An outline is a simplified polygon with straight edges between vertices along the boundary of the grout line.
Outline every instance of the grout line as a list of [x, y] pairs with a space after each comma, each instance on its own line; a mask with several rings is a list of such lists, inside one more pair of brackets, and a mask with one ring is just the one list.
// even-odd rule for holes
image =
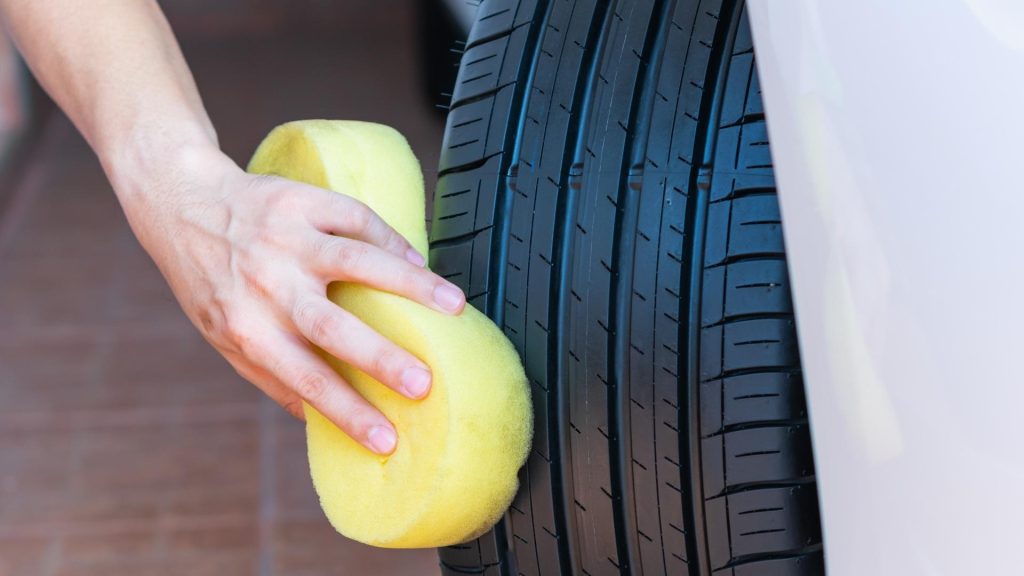
[[63, 553], [63, 536], [61, 535], [50, 540], [41, 563], [41, 574], [44, 576], [53, 576], [59, 570]]
[[[15, 184], [15, 189], [6, 208], [0, 216], [0, 256], [4, 253], [16, 235], [40, 189], [44, 178], [51, 168], [47, 163], [29, 160], [32, 164], [28, 169], [27, 173]], [[48, 158], [57, 157], [54, 150], [59, 140], [62, 116], [58, 114], [51, 114], [43, 127], [38, 150], [34, 151], [30, 158]]]
[[[56, 542], [66, 536], [88, 535], [93, 536], [109, 536], [130, 535], [151, 530], [168, 530], [187, 531], [217, 528], [243, 528], [251, 526], [258, 520], [251, 514], [241, 514], [195, 515], [174, 515], [157, 517], [113, 519], [107, 520], [86, 519], [80, 520], [62, 520], [42, 522], [20, 522], [16, 524], [0, 525], [0, 542], [5, 541], [54, 537], [51, 542]], [[322, 514], [313, 512], [303, 513], [289, 513], [275, 516], [275, 520], [299, 521], [322, 520]], [[55, 538], [59, 531], [61, 538]]]
[[147, 323], [141, 322], [119, 323], [106, 323], [76, 324], [53, 324], [46, 326], [4, 327], [0, 329], [0, 343], [16, 342], [31, 340], [91, 339], [100, 334], [112, 333], [129, 339], [174, 336], [196, 337], [199, 333], [188, 323]]
[[[69, 460], [69, 479], [67, 491], [73, 493], [77, 492], [81, 485], [81, 472], [83, 467], [85, 434], [74, 434], [71, 439], [71, 446]], [[60, 568], [63, 563], [64, 546], [68, 533], [67, 527], [62, 526], [50, 531], [54, 536], [54, 544], [47, 557], [47, 563], [44, 569], [45, 576], [53, 576]], [[103, 338], [100, 343], [96, 357], [96, 361], [87, 372], [86, 381], [94, 385], [99, 382], [106, 360], [110, 359], [112, 343], [110, 338]], [[47, 418], [51, 423], [53, 418]]]
[[21, 523], [14, 525], [0, 525], [0, 541], [18, 539], [29, 537], [49, 537], [59, 532], [61, 536], [78, 535], [101, 536], [112, 536], [136, 534], [150, 530], [160, 531], [165, 529], [182, 530], [191, 530], [211, 528], [230, 528], [250, 526], [253, 521], [253, 516], [245, 514], [223, 514], [203, 516], [168, 516], [157, 519], [147, 518], [43, 522], [35, 523]]
[[250, 421], [256, 418], [252, 411], [254, 405], [251, 401], [222, 404], [148, 408], [113, 408], [109, 409], [56, 411], [50, 410], [5, 414], [0, 422], [0, 433], [45, 430], [49, 432], [60, 431], [71, 431], [78, 432], [93, 429], [125, 428], [174, 424], [230, 423]]
[[275, 414], [278, 408], [269, 398], [263, 397], [260, 403], [260, 436], [259, 440], [260, 450], [260, 499], [259, 522], [259, 561], [257, 565], [257, 576], [273, 576], [274, 567], [273, 524], [277, 517], [276, 502], [276, 475], [275, 458], [277, 450], [275, 419]]

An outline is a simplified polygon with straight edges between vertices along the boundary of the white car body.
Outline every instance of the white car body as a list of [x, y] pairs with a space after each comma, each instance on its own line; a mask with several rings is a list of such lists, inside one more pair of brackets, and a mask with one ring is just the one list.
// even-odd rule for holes
[[1024, 3], [1017, 0], [943, 0], [891, 1], [749, 0], [750, 16], [780, 196], [814, 444], [828, 574], [832, 576], [1022, 574], [1016, 547], [1024, 530], [1024, 377], [1020, 356], [1024, 355], [1024, 190], [1020, 184], [1024, 152]]

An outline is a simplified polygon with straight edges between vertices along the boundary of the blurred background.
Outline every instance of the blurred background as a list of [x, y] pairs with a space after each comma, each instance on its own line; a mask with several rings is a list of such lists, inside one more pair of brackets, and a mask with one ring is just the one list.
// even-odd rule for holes
[[[361, 546], [336, 535], [321, 513], [309, 479], [303, 428], [241, 379], [204, 342], [179, 309], [154, 266], [135, 241], [95, 157], [65, 117], [29, 81], [6, 40], [0, 48], [0, 576], [169, 575], [437, 575], [435, 551], [384, 551]], [[455, 75], [449, 51], [454, 20], [437, 0], [163, 0], [162, 4], [179, 37], [226, 152], [243, 166], [261, 138], [276, 124], [302, 118], [347, 118], [389, 123], [407, 136], [424, 166], [431, 189], [443, 131], [438, 92]]]

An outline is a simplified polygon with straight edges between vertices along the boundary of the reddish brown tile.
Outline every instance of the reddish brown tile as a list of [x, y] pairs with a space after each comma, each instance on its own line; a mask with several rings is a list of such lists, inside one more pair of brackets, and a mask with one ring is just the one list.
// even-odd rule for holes
[[150, 428], [95, 430], [83, 432], [82, 463], [78, 486], [83, 490], [98, 493], [137, 489], [151, 490], [156, 498], [163, 491], [183, 488], [231, 486], [245, 493], [258, 485], [258, 430], [256, 421], [169, 424]]
[[370, 547], [344, 538], [335, 532], [325, 520], [280, 522], [275, 528], [273, 555], [275, 562], [274, 573], [292, 576], [327, 576], [341, 573], [352, 576], [428, 576], [440, 573], [435, 550], [388, 550]]
[[197, 334], [177, 302], [171, 290], [156, 266], [134, 238], [126, 236], [118, 248], [118, 263], [114, 288], [118, 305], [113, 308], [111, 318], [115, 323], [140, 323], [187, 327], [193, 334]]
[[112, 559], [108, 561], [88, 563], [63, 563], [53, 576], [109, 576], [113, 575], [150, 576], [180, 576], [186, 574], [190, 576], [250, 576], [256, 573], [257, 560], [247, 554], [226, 554], [200, 558], [194, 558], [183, 560], [164, 557], [153, 559], [134, 560], [124, 559]]
[[92, 532], [82, 531], [64, 536], [61, 548], [61, 559], [64, 564], [70, 565], [111, 563], [115, 561], [157, 559], [160, 547], [160, 538], [154, 524], [139, 526], [143, 529], [126, 529], [118, 531], [100, 531]]
[[47, 557], [51, 556], [55, 543], [48, 539], [42, 538], [16, 538], [8, 539], [0, 538], [0, 576], [38, 576], [45, 573]]
[[255, 522], [259, 516], [258, 476], [243, 485], [207, 486], [196, 486], [188, 488], [168, 491], [163, 494], [162, 513], [174, 517], [201, 517], [207, 515], [213, 516], [246, 517]]
[[110, 357], [99, 377], [98, 393], [104, 396], [110, 407], [121, 408], [212, 406], [223, 404], [250, 404], [255, 409], [260, 397], [258, 390], [237, 375], [227, 362], [190, 327], [179, 333], [127, 336], [117, 336], [113, 339]]
[[97, 406], [93, 386], [101, 362], [103, 345], [99, 338], [91, 337], [54, 340], [29, 337], [0, 340], [0, 425], [5, 415], [22, 412], [57, 412], [76, 409], [85, 409]]
[[305, 438], [305, 429], [303, 423], [283, 414], [275, 418], [274, 427], [276, 450], [277, 475], [276, 480], [275, 507], [280, 515], [292, 519], [324, 519], [310, 476]]
[[25, 331], [48, 325], [78, 323], [103, 323], [107, 318], [112, 303], [109, 297], [113, 282], [113, 271], [110, 263], [61, 256], [42, 260], [7, 260], [0, 267], [0, 318], [4, 318], [3, 331], [15, 329]]
[[40, 491], [18, 495], [5, 503], [0, 521], [0, 528], [22, 533], [56, 535], [64, 525], [79, 523], [125, 522], [151, 522], [156, 520], [161, 511], [161, 503], [153, 492], [139, 491], [123, 491], [119, 493], [103, 492], [78, 492], [67, 490], [63, 491]]
[[14, 518], [34, 519], [38, 516], [34, 513], [24, 514], [26, 507], [32, 508], [32, 502], [46, 501], [53, 495], [63, 495], [69, 491], [72, 477], [76, 470], [73, 438], [69, 433], [43, 431], [8, 431], [0, 433], [0, 527], [18, 525]]
[[253, 523], [244, 524], [198, 527], [166, 530], [164, 536], [166, 557], [171, 558], [193, 558], [228, 553], [240, 555], [244, 554], [254, 557], [258, 556], [259, 538], [259, 528]]

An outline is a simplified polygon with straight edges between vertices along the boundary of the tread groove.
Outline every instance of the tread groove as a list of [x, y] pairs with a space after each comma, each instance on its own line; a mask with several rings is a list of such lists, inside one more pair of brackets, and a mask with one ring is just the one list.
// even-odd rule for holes
[[680, 374], [684, 376], [688, 408], [683, 429], [688, 431], [687, 437], [680, 440], [682, 462], [688, 462], [689, 472], [684, 478], [689, 501], [686, 536], [690, 576], [710, 576], [711, 572], [709, 543], [707, 535], [702, 470], [703, 466], [700, 439], [700, 367], [701, 341], [700, 326], [703, 267], [709, 205], [708, 167], [713, 162], [717, 140], [717, 126], [725, 91], [732, 42], [735, 37], [736, 16], [739, 11], [732, 3], [724, 2], [720, 13], [713, 46], [700, 42], [710, 49], [709, 62], [703, 86], [714, 86], [714, 92], [702, 99], [695, 149], [701, 156], [690, 172], [690, 189], [697, 191], [692, 208], [687, 215], [689, 267], [680, 267], [689, 274], [684, 280], [689, 308], [688, 323], [680, 328], [686, 334], [680, 340], [686, 343], [687, 354], [680, 356]]
[[[633, 487], [633, 469], [624, 464], [633, 460], [631, 442], [629, 356], [632, 280], [626, 274], [612, 274], [610, 292], [613, 296], [609, 311], [614, 327], [609, 333], [608, 373], [612, 377], [608, 395], [609, 433], [609, 457], [614, 507], [613, 514], [620, 573], [629, 576], [633, 567], [640, 568], [638, 561], [640, 545], [636, 535], [637, 520]], [[635, 167], [643, 167], [646, 155], [657, 82], [668, 29], [669, 13], [675, 2], [667, 0], [656, 0], [652, 5], [641, 54], [633, 53], [640, 61], [632, 94], [632, 101], [626, 123], [618, 122], [625, 132], [625, 152], [620, 169], [617, 197], [607, 197], [617, 209], [613, 236], [618, 239], [612, 250], [612, 259], [615, 263], [615, 270], [633, 270], [637, 238], [639, 231], [639, 188], [631, 185], [631, 178], [643, 176]]]
[[[557, 539], [559, 562], [563, 575], [579, 573], [576, 546], [573, 540], [576, 533], [572, 528], [574, 515], [567, 504], [572, 497], [571, 436], [561, 421], [569, 421], [569, 398], [564, 383], [569, 382], [567, 350], [571, 358], [565, 331], [559, 327], [567, 325], [569, 293], [580, 299], [571, 289], [568, 276], [572, 254], [572, 224], [576, 206], [576, 191], [568, 178], [561, 178], [556, 184], [558, 191], [555, 216], [556, 241], [551, 260], [555, 263], [552, 271], [551, 300], [554, 304], [549, 315], [549, 325], [556, 327], [550, 339], [555, 359], [549, 366], [549, 380], [557, 383], [549, 400], [554, 405], [548, 411], [549, 438], [554, 438], [549, 447], [553, 461], [559, 464], [552, 468], [552, 488], [556, 530], [559, 534], [572, 535]], [[596, 72], [597, 49], [592, 47], [599, 44], [607, 11], [599, 9], [592, 17], [585, 44], [590, 50], [584, 54], [580, 67], [583, 72], [577, 80], [570, 109], [570, 120], [566, 132], [575, 136], [566, 140], [560, 174], [570, 174], [572, 166], [581, 162], [581, 147], [585, 141], [585, 131], [581, 119], [589, 112], [589, 97]]]

